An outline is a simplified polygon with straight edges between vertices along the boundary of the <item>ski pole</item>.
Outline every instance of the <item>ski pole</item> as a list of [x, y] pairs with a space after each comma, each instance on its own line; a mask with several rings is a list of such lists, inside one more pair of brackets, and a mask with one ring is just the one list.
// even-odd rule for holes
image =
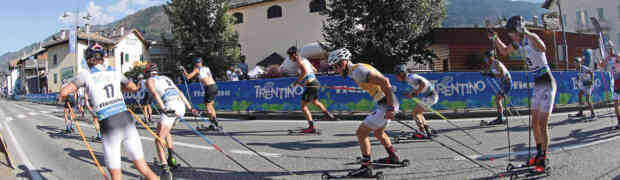
[[[156, 140], [160, 142], [160, 146], [162, 146], [162, 148], [166, 148], [165, 146], [167, 145], [166, 141], [162, 139], [145, 123], [137, 117], [137, 115], [130, 109], [127, 110], [130, 112], [134, 119], [135, 119], [149, 132], [152, 136], [156, 138]], [[186, 163], [191, 168], [193, 168], [191, 164], [183, 158], [173, 150], [171, 149], [167, 149], [170, 151], [177, 157]], [[161, 115], [163, 115], [162, 113]], [[170, 133], [169, 135], [171, 135]]]
[[216, 150], [225, 155], [228, 159], [232, 161], [240, 167], [245, 170], [249, 173], [253, 175], [254, 177], [258, 178], [254, 172], [250, 170], [242, 164], [233, 158], [227, 153], [224, 151], [217, 145], [211, 141], [204, 135], [197, 130], [188, 123], [181, 117], [178, 117], [183, 124], [189, 129], [191, 130], [196, 134], [203, 140], [207, 143], [213, 146]]
[[[92, 148], [87, 141], [77, 121], [75, 121], [76, 128], [77, 128], [80, 135], [88, 150], [91, 157], [94, 161], [96, 165], [98, 170], [104, 178], [105, 179], [107, 180], [108, 178], [104, 170], [97, 159], [92, 149]], [[69, 107], [70, 108], [71, 108], [70, 104]]]
[[482, 142], [466, 131], [461, 127], [457, 125], [437, 111], [433, 109], [425, 104], [419, 99], [415, 97], [411, 98], [418, 104], [422, 105], [425, 108], [429, 110], [437, 115], [442, 119], [446, 121], [453, 126], [460, 130], [471, 138], [472, 140], [477, 141], [478, 144], [482, 144]]
[[[447, 145], [436, 139], [433, 139], [432, 141], [437, 143], [442, 146], [472, 162], [477, 165], [494, 174], [496, 173], [496, 172], [492, 170], [492, 169], [485, 165], [457, 150]], [[417, 130], [414, 127], [401, 121], [400, 119], [396, 119], [395, 117], [395, 121], [413, 130]], [[454, 139], [449, 137], [450, 136], [442, 135], [462, 145], [464, 145], [464, 144], [459, 142]], [[467, 147], [471, 149], [473, 148], [469, 147]], [[474, 150], [474, 152], [477, 152], [477, 151]], [[478, 152], [480, 155], [481, 153]]]

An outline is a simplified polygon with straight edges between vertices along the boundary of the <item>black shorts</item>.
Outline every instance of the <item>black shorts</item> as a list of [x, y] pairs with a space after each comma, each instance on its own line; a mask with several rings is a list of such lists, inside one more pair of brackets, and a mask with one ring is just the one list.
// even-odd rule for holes
[[128, 111], [123, 111], [125, 112], [118, 113], [107, 118], [99, 121], [100, 125], [100, 128], [101, 132], [105, 134], [111, 130], [118, 128], [122, 128], [132, 123], [136, 123], [134, 119]]
[[144, 105], [148, 105], [152, 103], [153, 96], [149, 95], [149, 93], [145, 93], [144, 98], [142, 98], [142, 101], [141, 99], [140, 104], [144, 106]]
[[307, 83], [304, 91], [302, 95], [302, 101], [309, 102], [318, 99], [318, 97], [320, 82], [316, 80], [308, 83]]
[[69, 99], [65, 100], [64, 108], [65, 107], [66, 108], [70, 108], [74, 107], [74, 103], [70, 100]]
[[218, 88], [216, 84], [212, 84], [210, 85], [204, 86], [205, 93], [204, 96], [204, 102], [205, 104], [213, 102], [215, 100], [218, 93]]

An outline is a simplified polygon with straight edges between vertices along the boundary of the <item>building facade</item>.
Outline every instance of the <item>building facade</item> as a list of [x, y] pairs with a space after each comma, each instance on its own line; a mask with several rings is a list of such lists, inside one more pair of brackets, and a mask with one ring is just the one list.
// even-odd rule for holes
[[[82, 32], [78, 33], [78, 39], [74, 54], [69, 52], [68, 32], [62, 32], [67, 33], [56, 40], [48, 41], [43, 47], [47, 49], [48, 59], [47, 69], [48, 73], [47, 84], [49, 92], [59, 92], [62, 85], [82, 71], [88, 70], [84, 57], [84, 53], [88, 46], [88, 40], [92, 43], [96, 42], [104, 46], [109, 55], [114, 44], [111, 39], [105, 38], [93, 33], [87, 34]], [[110, 59], [114, 59], [114, 56], [107, 56], [104, 62], [108, 65], [114, 65]]]
[[241, 48], [241, 52], [246, 58], [246, 62], [249, 66], [249, 69], [253, 69], [258, 62], [275, 53], [286, 58], [286, 50], [293, 45], [300, 47], [318, 41], [323, 41], [322, 30], [322, 23], [327, 17], [318, 13], [326, 7], [325, 0], [230, 0], [231, 8], [228, 12], [236, 19], [234, 27], [239, 34], [239, 41]]
[[121, 33], [120, 36], [112, 37], [115, 42], [113, 54], [114, 58], [114, 67], [118, 70], [120, 70], [124, 73], [133, 69], [134, 64], [139, 61], [141, 62], [149, 59], [149, 55], [148, 44], [145, 40], [141, 33], [137, 29], [133, 29], [126, 32]]
[[[561, 1], [562, 12], [565, 20], [565, 29], [569, 32], [593, 32], [590, 17], [598, 18], [605, 33], [605, 39], [613, 41], [616, 45], [620, 44], [620, 1], [614, 0], [572, 0], [570, 1]], [[557, 11], [558, 7], [554, 4], [553, 11]], [[571, 45], [569, 42], [569, 48]]]

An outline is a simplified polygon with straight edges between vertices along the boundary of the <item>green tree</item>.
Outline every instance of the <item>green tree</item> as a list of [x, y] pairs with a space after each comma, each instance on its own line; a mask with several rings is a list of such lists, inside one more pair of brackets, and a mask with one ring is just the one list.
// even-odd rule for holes
[[166, 13], [172, 26], [172, 32], [173, 36], [172, 41], [173, 62], [184, 66], [188, 69], [192, 68], [191, 58], [195, 56], [203, 58], [204, 62], [203, 64], [209, 66], [215, 77], [221, 78], [225, 76], [225, 71], [227, 67], [239, 61], [240, 53], [240, 49], [238, 41], [238, 35], [233, 28], [233, 18], [226, 13], [229, 9], [228, 0], [172, 0], [163, 6]]
[[432, 41], [430, 33], [433, 28], [439, 27], [445, 16], [445, 0], [357, 0], [353, 1], [347, 0], [332, 0], [325, 13], [328, 17], [323, 26], [323, 35], [328, 43], [323, 44], [325, 49], [332, 50], [338, 48], [346, 47], [352, 52], [354, 61], [371, 64], [383, 72], [391, 72], [394, 65], [413, 60], [420, 63], [428, 62], [435, 55], [427, 48]]

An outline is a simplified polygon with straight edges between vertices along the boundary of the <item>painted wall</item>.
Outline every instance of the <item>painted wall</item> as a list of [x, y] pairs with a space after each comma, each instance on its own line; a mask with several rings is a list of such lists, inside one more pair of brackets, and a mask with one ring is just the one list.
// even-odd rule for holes
[[[603, 8], [604, 16], [610, 28], [608, 35], [610, 39], [616, 44], [616, 48], [620, 43], [620, 1], [610, 0], [573, 0], [569, 1], [561, 1], [561, 4], [563, 13], [566, 17], [566, 30], [568, 31], [575, 32], [578, 28], [578, 22], [579, 24], [577, 13], [579, 11], [583, 11], [587, 12], [587, 18], [594, 17], [599, 18], [598, 12], [597, 8]], [[557, 6], [554, 6], [554, 11], [558, 11]], [[587, 20], [587, 25], [591, 27], [589, 20]]]
[[[117, 43], [114, 52], [115, 63], [115, 68], [121, 70], [121, 68], [123, 73], [129, 71], [133, 68], [133, 64], [137, 61], [141, 61], [141, 55], [143, 60], [147, 60], [149, 58], [148, 53], [148, 49], [135, 33], [131, 33]], [[125, 60], [124, 61], [121, 66], [121, 59]]]
[[[253, 69], [258, 62], [275, 52], [284, 57], [286, 56], [286, 51], [291, 45], [296, 45], [300, 48], [306, 44], [318, 41], [322, 41], [323, 37], [321, 32], [322, 26], [322, 22], [327, 17], [319, 15], [318, 12], [310, 13], [309, 5], [312, 0], [278, 0], [229, 10], [230, 15], [238, 12], [243, 13], [243, 23], [234, 25], [235, 30], [239, 33], [239, 41], [241, 45], [241, 53], [246, 56], [246, 62], [249, 66], [249, 69]], [[267, 9], [275, 5], [281, 6], [282, 10], [282, 17], [269, 19], [267, 17]]]

